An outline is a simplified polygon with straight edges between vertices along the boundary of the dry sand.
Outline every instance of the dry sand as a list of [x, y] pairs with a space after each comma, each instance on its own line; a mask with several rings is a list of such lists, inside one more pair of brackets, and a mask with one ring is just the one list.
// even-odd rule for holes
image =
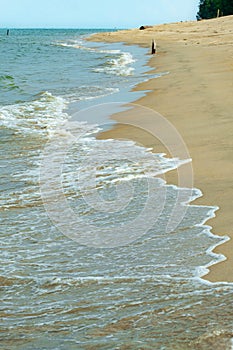
[[[155, 72], [169, 72], [169, 74], [156, 79], [152, 79], [137, 86], [137, 90], [150, 90], [146, 96], [136, 101], [137, 104], [151, 108], [158, 112], [170, 121], [183, 137], [193, 161], [194, 181], [194, 186], [202, 190], [204, 196], [197, 200], [195, 204], [219, 206], [220, 210], [216, 212], [216, 217], [208, 222], [213, 228], [213, 232], [219, 235], [227, 235], [233, 238], [232, 206], [233, 188], [232, 180], [233, 166], [233, 144], [233, 125], [232, 121], [233, 105], [233, 15], [222, 18], [197, 22], [188, 22], [159, 25], [142, 31], [138, 29], [108, 33], [103, 33], [93, 36], [91, 40], [105, 42], [124, 42], [128, 44], [138, 44], [147, 48], [150, 53], [151, 40], [155, 39], [157, 43], [157, 54], [151, 57], [149, 65], [155, 68]], [[146, 146], [153, 147], [156, 152], [164, 151], [164, 147], [146, 134], [141, 133], [135, 128], [131, 128], [119, 123], [132, 122], [136, 116], [132, 111], [115, 115], [112, 117], [119, 122], [112, 130], [100, 134], [99, 138], [131, 138]], [[227, 260], [211, 267], [210, 272], [205, 278], [211, 281], [233, 281], [233, 239], [217, 247], [214, 252], [225, 254]], [[169, 183], [177, 183], [177, 177], [173, 170], [166, 178]]]

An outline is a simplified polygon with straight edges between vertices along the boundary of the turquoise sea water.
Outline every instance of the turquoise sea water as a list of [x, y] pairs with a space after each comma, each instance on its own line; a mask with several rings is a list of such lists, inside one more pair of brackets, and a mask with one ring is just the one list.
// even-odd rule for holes
[[[12, 30], [7, 38], [5, 30], [0, 30], [0, 137], [1, 149], [0, 172], [0, 207], [1, 241], [0, 274], [1, 294], [0, 347], [4, 349], [233, 349], [232, 300], [233, 285], [227, 283], [211, 284], [200, 279], [207, 267], [223, 258], [211, 253], [212, 248], [226, 239], [211, 235], [211, 228], [204, 222], [215, 213], [216, 208], [187, 205], [185, 217], [171, 233], [166, 228], [179, 191], [186, 193], [190, 200], [200, 195], [200, 191], [181, 190], [167, 185], [155, 176], [179, 165], [185, 160], [173, 160], [136, 145], [132, 141], [96, 140], [95, 135], [102, 128], [109, 127], [107, 118], [111, 112], [119, 109], [122, 103], [135, 101], [141, 94], [131, 91], [136, 84], [146, 79], [147, 50], [121, 44], [86, 43], [84, 38], [97, 30]], [[88, 113], [80, 111], [90, 108]]]

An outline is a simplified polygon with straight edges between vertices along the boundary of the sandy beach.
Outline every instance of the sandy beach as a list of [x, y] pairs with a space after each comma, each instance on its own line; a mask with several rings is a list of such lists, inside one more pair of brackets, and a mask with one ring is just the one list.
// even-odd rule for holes
[[[128, 44], [136, 44], [147, 48], [150, 55], [151, 40], [155, 40], [157, 44], [157, 54], [152, 56], [149, 62], [155, 73], [168, 73], [156, 79], [151, 79], [137, 86], [137, 90], [149, 91], [144, 97], [135, 102], [139, 105], [151, 108], [159, 113], [174, 125], [182, 137], [189, 151], [192, 161], [194, 177], [194, 186], [203, 192], [203, 197], [197, 200], [195, 204], [219, 206], [216, 217], [208, 222], [213, 228], [212, 232], [218, 235], [227, 235], [232, 239], [217, 247], [214, 252], [224, 254], [227, 259], [211, 267], [206, 279], [213, 282], [224, 281], [233, 282], [233, 235], [232, 208], [233, 186], [232, 181], [233, 165], [232, 161], [233, 131], [232, 117], [233, 105], [232, 93], [233, 79], [233, 16], [197, 22], [183, 22], [153, 26], [144, 30], [134, 29], [108, 33], [102, 33], [92, 36], [90, 40], [102, 42], [124, 42]], [[111, 130], [100, 134], [98, 138], [125, 138], [132, 139], [148, 147], [152, 147], [156, 153], [166, 152], [163, 145], [147, 134], [124, 124], [133, 122], [136, 114], [132, 110], [127, 112], [111, 116], [119, 123]], [[173, 171], [165, 176], [168, 183], [177, 184], [177, 173]]]

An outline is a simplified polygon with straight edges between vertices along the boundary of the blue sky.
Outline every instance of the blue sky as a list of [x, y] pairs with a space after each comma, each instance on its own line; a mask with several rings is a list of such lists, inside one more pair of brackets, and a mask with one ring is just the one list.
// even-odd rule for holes
[[142, 25], [173, 22], [178, 21], [192, 20], [196, 18], [196, 13], [198, 8], [199, 0], [0, 0], [0, 28], [10, 27], [31, 28], [41, 27], [68, 28], [127, 28], [138, 27]]

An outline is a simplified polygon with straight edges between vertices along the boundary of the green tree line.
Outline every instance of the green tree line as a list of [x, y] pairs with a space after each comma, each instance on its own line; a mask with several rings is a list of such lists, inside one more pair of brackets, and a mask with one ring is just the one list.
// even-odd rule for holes
[[200, 0], [199, 9], [199, 10], [197, 14], [197, 19], [208, 19], [213, 18], [219, 16], [217, 15], [222, 16], [233, 15], [233, 0]]

